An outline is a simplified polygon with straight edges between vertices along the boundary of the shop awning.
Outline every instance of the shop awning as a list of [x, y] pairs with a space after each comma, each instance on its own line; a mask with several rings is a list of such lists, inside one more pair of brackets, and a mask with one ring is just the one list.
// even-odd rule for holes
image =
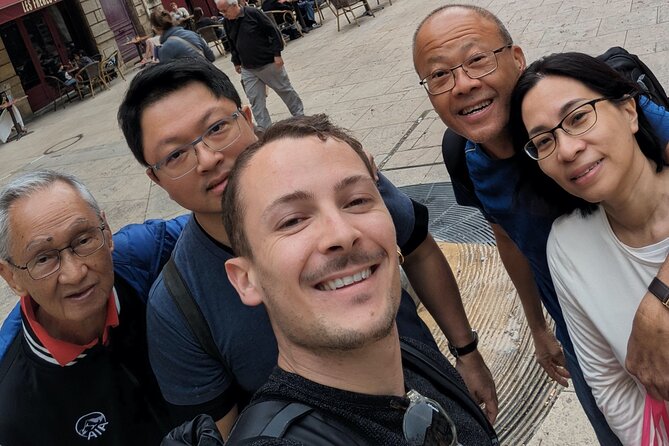
[[50, 6], [59, 2], [61, 0], [0, 0], [0, 25], [13, 20], [19, 17], [26, 15], [43, 8]]

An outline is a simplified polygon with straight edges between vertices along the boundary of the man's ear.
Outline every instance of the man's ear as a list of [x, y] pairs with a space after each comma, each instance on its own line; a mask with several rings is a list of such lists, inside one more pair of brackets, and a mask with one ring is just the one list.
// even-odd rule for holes
[[106, 238], [107, 245], [109, 248], [111, 253], [113, 251], [114, 247], [112, 228], [110, 226], [106, 218], [106, 215], [104, 211], [100, 211], [100, 216], [104, 225], [106, 229], [103, 232], [103, 234]]
[[511, 48], [512, 54], [514, 59], [514, 63], [515, 63], [520, 73], [524, 71], [526, 67], [526, 61], [525, 56], [521, 47], [514, 44]]
[[251, 108], [247, 105], [243, 105], [241, 109], [242, 114], [251, 127], [252, 129], [253, 127], [253, 117]]
[[10, 265], [4, 260], [0, 260], [0, 275], [7, 283], [15, 294], [21, 297], [29, 294], [27, 291], [15, 277], [19, 272], [16, 268]]
[[160, 182], [160, 181], [157, 176], [156, 176], [154, 171], [151, 167], [147, 167], [145, 171], [148, 177], [155, 183], [159, 184]]
[[236, 257], [225, 262], [225, 269], [231, 283], [238, 293], [243, 303], [248, 306], [256, 306], [263, 303], [263, 295], [259, 285], [256, 284], [254, 271], [249, 260], [244, 257]]

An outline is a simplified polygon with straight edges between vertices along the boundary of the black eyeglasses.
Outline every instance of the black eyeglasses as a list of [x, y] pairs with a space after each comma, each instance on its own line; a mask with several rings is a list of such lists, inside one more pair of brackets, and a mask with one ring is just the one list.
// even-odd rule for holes
[[403, 430], [405, 439], [410, 446], [461, 446], [457, 439], [457, 435], [455, 426], [453, 422], [439, 403], [422, 395], [414, 390], [410, 390], [406, 395], [410, 402], [408, 407], [405, 412], [403, 422]]
[[104, 229], [106, 228], [104, 223], [99, 227], [94, 227], [86, 230], [75, 237], [68, 246], [60, 249], [54, 249], [39, 253], [29, 261], [26, 265], [22, 266], [14, 264], [9, 258], [5, 260], [14, 267], [22, 270], [26, 270], [32, 279], [37, 280], [43, 279], [59, 270], [61, 265], [61, 252], [65, 250], [70, 249], [73, 253], [79, 257], [86, 257], [92, 255], [105, 245]]
[[481, 78], [495, 71], [498, 67], [497, 54], [508, 48], [512, 48], [513, 44], [507, 44], [497, 49], [475, 54], [467, 59], [462, 63], [453, 67], [447, 68], [440, 68], [435, 70], [419, 82], [430, 95], [436, 95], [444, 93], [451, 90], [455, 87], [455, 76], [454, 71], [461, 67], [467, 76], [472, 79], [476, 79]]
[[197, 153], [194, 147], [201, 142], [210, 150], [216, 152], [220, 152], [231, 146], [239, 137], [241, 133], [240, 126], [238, 120], [242, 110], [238, 110], [229, 117], [220, 120], [216, 122], [211, 126], [200, 136], [191, 142], [180, 147], [172, 151], [165, 157], [153, 165], [149, 166], [154, 172], [161, 171], [165, 173], [168, 177], [175, 180], [184, 176], [193, 170], [198, 165]]
[[554, 152], [557, 146], [556, 130], [561, 129], [570, 136], [577, 136], [583, 134], [593, 128], [597, 121], [597, 114], [595, 104], [602, 101], [610, 100], [612, 98], [602, 97], [589, 101], [578, 106], [567, 114], [556, 126], [549, 130], [531, 137], [529, 141], [525, 144], [524, 149], [528, 156], [537, 161], [548, 157]]

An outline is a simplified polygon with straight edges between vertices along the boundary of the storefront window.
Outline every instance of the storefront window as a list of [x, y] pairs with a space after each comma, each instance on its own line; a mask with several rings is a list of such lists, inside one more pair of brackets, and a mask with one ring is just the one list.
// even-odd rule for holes
[[40, 80], [32, 60], [23, 40], [16, 23], [10, 22], [0, 27], [0, 34], [14, 68], [21, 81], [24, 91], [34, 87], [40, 84]]

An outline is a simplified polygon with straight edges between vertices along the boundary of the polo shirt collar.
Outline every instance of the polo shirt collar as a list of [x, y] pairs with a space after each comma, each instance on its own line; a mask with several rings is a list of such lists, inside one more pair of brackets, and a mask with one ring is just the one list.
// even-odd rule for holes
[[[80, 345], [57, 339], [49, 335], [46, 330], [36, 319], [35, 314], [36, 302], [29, 296], [22, 296], [21, 301], [21, 307], [23, 315], [23, 329], [28, 345], [35, 355], [48, 362], [62, 366], [69, 366], [75, 364], [77, 360], [86, 356], [85, 351], [100, 343], [99, 337], [84, 345]], [[113, 288], [107, 303], [107, 315], [101, 341], [104, 346], [108, 343], [109, 329], [119, 325], [120, 304], [116, 290]]]

